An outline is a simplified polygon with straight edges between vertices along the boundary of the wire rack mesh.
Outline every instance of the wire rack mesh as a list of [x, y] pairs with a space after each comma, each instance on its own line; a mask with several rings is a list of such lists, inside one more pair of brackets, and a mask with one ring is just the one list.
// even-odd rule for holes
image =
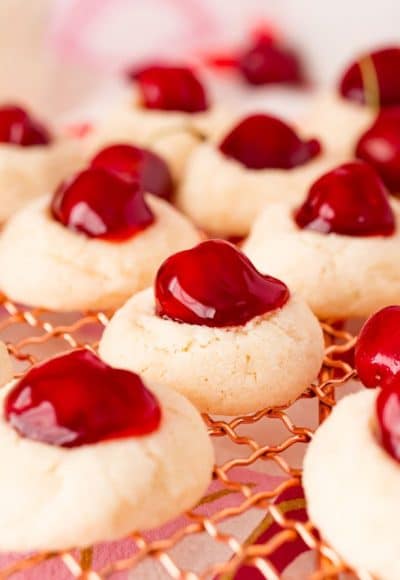
[[[311, 564], [306, 577], [316, 580], [338, 578], [340, 574], [366, 579], [368, 575], [349, 569], [332, 548], [324, 543], [305, 515], [304, 498], [287, 501], [278, 500], [301, 489], [301, 459], [316, 427], [330, 412], [342, 390], [355, 375], [351, 360], [355, 337], [340, 324], [329, 321], [322, 324], [326, 345], [324, 363], [318, 381], [310, 387], [294, 405], [275, 409], [263, 409], [250, 415], [227, 418], [204, 416], [204, 420], [215, 443], [217, 460], [213, 475], [214, 491], [209, 491], [197, 507], [179, 519], [177, 524], [158, 538], [135, 531], [126, 541], [130, 543], [121, 556], [121, 550], [110, 550], [108, 561], [100, 561], [96, 556], [97, 547], [54, 553], [39, 553], [0, 558], [0, 580], [11, 576], [28, 577], [31, 571], [49, 560], [56, 560], [63, 570], [58, 576], [95, 580], [126, 577], [129, 570], [129, 578], [146, 578], [146, 573], [135, 573], [145, 561], [159, 568], [164, 576], [183, 580], [218, 579], [223, 580], [255, 578], [279, 579], [285, 577], [275, 555], [291, 552], [296, 545], [308, 551]], [[30, 365], [51, 355], [67, 350], [84, 347], [96, 350], [100, 336], [109, 318], [109, 313], [85, 313], [59, 314], [39, 309], [28, 309], [0, 297], [0, 339], [5, 341], [15, 364], [16, 376], [20, 376]], [[200, 569], [180, 560], [183, 549], [201, 535], [203, 552], [217, 545], [224, 549]], [[254, 528], [244, 537], [229, 528], [229, 524], [250, 513], [256, 514]], [[257, 480], [260, 476], [268, 476], [269, 488], [260, 488], [252, 479]], [[221, 499], [229, 496], [233, 501], [221, 505]]]

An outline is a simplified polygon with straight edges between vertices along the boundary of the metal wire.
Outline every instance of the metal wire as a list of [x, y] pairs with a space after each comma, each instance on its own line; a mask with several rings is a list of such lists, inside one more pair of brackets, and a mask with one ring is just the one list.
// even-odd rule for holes
[[[119, 571], [132, 570], [146, 559], [151, 559], [172, 578], [182, 580], [198, 580], [215, 577], [232, 578], [241, 565], [255, 567], [263, 578], [276, 580], [281, 577], [272, 560], [277, 550], [300, 538], [313, 553], [315, 565], [311, 578], [317, 580], [337, 578], [340, 573], [346, 572], [360, 578], [368, 578], [364, 573], [350, 570], [335, 552], [321, 540], [310, 522], [297, 520], [282, 511], [275, 501], [281, 494], [301, 484], [301, 465], [293, 464], [293, 449], [304, 451], [319, 421], [327, 416], [335, 403], [335, 395], [356, 374], [348, 360], [356, 339], [352, 335], [331, 322], [321, 324], [326, 340], [324, 365], [319, 378], [301, 397], [307, 417], [312, 417], [311, 425], [299, 424], [291, 412], [293, 407], [260, 410], [250, 415], [234, 417], [226, 420], [204, 415], [204, 420], [216, 445], [222, 438], [229, 447], [229, 457], [215, 466], [214, 478], [219, 484], [219, 491], [203, 498], [200, 506], [187, 514], [181, 527], [162, 540], [151, 540], [144, 534], [137, 532], [131, 534], [132, 556], [120, 560], [117, 556], [105, 565], [94, 567], [93, 548], [57, 553], [42, 553], [16, 558], [14, 562], [0, 569], [0, 580], [19, 572], [25, 572], [50, 559], [56, 559], [66, 567], [72, 577], [90, 580], [104, 580]], [[108, 321], [107, 313], [82, 313], [63, 315], [39, 309], [27, 309], [0, 296], [0, 339], [4, 340], [15, 363], [17, 377], [33, 364], [52, 354], [81, 347], [96, 349], [101, 333]], [[206, 535], [209, 545], [218, 543], [228, 548], [229, 556], [222, 561], [213, 563], [201, 571], [182, 569], [175, 560], [173, 548], [200, 534]], [[254, 509], [258, 509], [279, 526], [276, 533], [264, 543], [245, 542], [226, 532], [225, 523]], [[275, 487], [267, 491], [259, 491], [253, 482], [241, 482], [234, 471], [240, 466], [281, 476]], [[274, 443], [266, 443], [259, 433], [266, 433], [273, 422], [279, 424], [280, 440]], [[218, 499], [227, 494], [235, 494], [237, 501], [235, 505], [221, 508]], [[201, 507], [206, 504], [208, 509], [206, 516]]]

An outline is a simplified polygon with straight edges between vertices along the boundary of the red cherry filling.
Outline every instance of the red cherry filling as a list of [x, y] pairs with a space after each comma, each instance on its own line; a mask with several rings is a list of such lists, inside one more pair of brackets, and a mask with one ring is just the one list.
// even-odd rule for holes
[[360, 380], [366, 387], [373, 388], [378, 386], [385, 387], [390, 386], [396, 379], [400, 379], [400, 306], [390, 306], [380, 310], [368, 319], [361, 330], [355, 348], [355, 364]]
[[288, 84], [302, 84], [304, 79], [300, 62], [295, 52], [283, 46], [276, 44], [271, 37], [262, 36], [255, 41], [239, 58], [238, 66], [247, 81], [251, 84], [256, 85], [275, 84], [279, 83]]
[[225, 155], [238, 161], [250, 169], [265, 169], [269, 168], [288, 169], [304, 164], [318, 155], [321, 151], [320, 143], [315, 139], [304, 141], [298, 137], [294, 130], [282, 121], [272, 116], [263, 114], [256, 114], [246, 118], [237, 125], [224, 139], [220, 145], [220, 151]]
[[383, 447], [395, 460], [400, 461], [400, 383], [397, 381], [391, 388], [384, 389], [379, 393], [376, 404], [376, 410], [379, 429], [380, 440]]
[[45, 145], [51, 143], [51, 138], [49, 133], [46, 128], [34, 119], [23, 109], [17, 106], [9, 105], [0, 107], [0, 143], [7, 143], [27, 147], [37, 145]]
[[159, 269], [155, 283], [156, 311], [159, 316], [186, 323], [214, 327], [226, 327], [243, 325], [253, 318], [279, 308], [285, 304], [289, 297], [289, 291], [284, 282], [258, 272], [246, 256], [230, 243], [220, 240], [208, 240], [189, 250], [180, 252], [168, 258]]
[[161, 418], [161, 409], [155, 396], [147, 389], [138, 375], [125, 370], [113, 369], [87, 350], [79, 350], [51, 359], [32, 368], [25, 376], [8, 394], [5, 403], [5, 417], [17, 432], [24, 437], [52, 445], [71, 447], [96, 443], [106, 440], [145, 435], [153, 432], [158, 428]]
[[344, 164], [325, 174], [313, 184], [304, 203], [294, 214], [294, 219], [300, 228], [313, 230], [322, 233], [334, 233], [351, 236], [391, 236], [395, 230], [395, 218], [388, 200], [388, 193], [374, 169], [364, 162], [353, 162]]
[[167, 165], [159, 156], [148, 150], [129, 145], [120, 144], [107, 147], [98, 153], [91, 162], [91, 167], [100, 168], [110, 172], [114, 174], [118, 177], [127, 181], [135, 181], [139, 183], [144, 192], [148, 192], [167, 200], [171, 199], [173, 192], [173, 185], [172, 178]]
[[400, 104], [400, 78], [398, 72], [400, 69], [400, 47], [390, 47], [369, 53], [350, 65], [341, 78], [339, 88], [340, 94], [345, 98], [363, 104], [377, 104], [383, 107]]
[[132, 79], [136, 81], [141, 95], [142, 105], [148, 109], [156, 109], [168, 111], [180, 111], [190, 113], [194, 113], [207, 110], [208, 106], [206, 93], [201, 83], [192, 70], [188, 68], [184, 67], [160, 65], [153, 65], [137, 71], [128, 72], [128, 76]]
[[154, 216], [144, 199], [142, 191], [138, 182], [130, 181], [125, 181], [113, 174], [98, 168], [90, 168], [79, 173], [71, 179], [61, 184], [55, 192], [51, 205], [51, 209], [53, 217], [71, 230], [77, 231], [91, 237], [117, 241], [128, 239], [154, 222]]
[[400, 107], [395, 107], [382, 110], [374, 123], [369, 130], [364, 133], [358, 142], [356, 149], [356, 156], [366, 161], [375, 168], [390, 191], [394, 193], [400, 193]]

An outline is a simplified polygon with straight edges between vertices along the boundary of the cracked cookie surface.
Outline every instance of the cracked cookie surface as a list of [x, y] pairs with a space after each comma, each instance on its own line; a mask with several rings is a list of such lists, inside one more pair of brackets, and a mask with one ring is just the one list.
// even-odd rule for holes
[[302, 193], [318, 177], [338, 164], [338, 157], [328, 157], [323, 154], [305, 164], [289, 170], [273, 169], [250, 170], [237, 161], [226, 157], [219, 151], [217, 145], [209, 143], [202, 143], [195, 148], [188, 161], [183, 183], [176, 196], [177, 207], [190, 217], [199, 227], [216, 235], [231, 236], [243, 236], [247, 234], [263, 207], [274, 201], [291, 200], [298, 201], [301, 197]]
[[292, 289], [305, 299], [318, 317], [325, 318], [331, 317], [342, 318], [366, 316], [384, 306], [400, 302], [400, 203], [392, 199], [391, 204], [396, 217], [396, 232], [391, 237], [356, 237], [332, 233], [325, 234], [298, 228], [292, 216], [296, 204], [272, 204], [266, 208], [255, 223], [251, 233], [243, 246], [243, 251], [261, 272], [265, 271], [283, 280]]
[[176, 392], [160, 387], [149, 387], [158, 399], [162, 412], [161, 424], [157, 430], [148, 435], [101, 442], [68, 449], [38, 442], [20, 436], [4, 418], [4, 399], [13, 382], [0, 391], [0, 435], [1, 439], [0, 458], [7, 467], [0, 475], [0, 549], [6, 551], [55, 550], [86, 546], [101, 541], [114, 540], [134, 531], [156, 527], [192, 507], [200, 498], [210, 482], [213, 463], [213, 449], [202, 419], [190, 403]]
[[330, 415], [317, 431], [308, 447], [304, 462], [303, 481], [310, 518], [320, 531], [324, 539], [328, 541], [350, 565], [366, 571], [383, 580], [397, 580], [400, 576], [400, 538], [397, 532], [397, 522], [400, 515], [399, 487], [400, 483], [400, 466], [381, 446], [376, 435], [375, 402], [379, 390], [371, 389], [352, 394], [339, 402]]
[[70, 230], [52, 218], [49, 210], [50, 196], [45, 196], [32, 202], [14, 216], [4, 229], [0, 243], [0, 287], [11, 298], [20, 302], [57, 310], [76, 310], [117, 308], [134, 292], [146, 287], [150, 284], [161, 262], [173, 252], [189, 248], [200, 241], [200, 235], [188, 220], [167, 203], [151, 195], [146, 195], [146, 201], [155, 215], [154, 223], [125, 242], [111, 242], [90, 238]]
[[137, 372], [147, 380], [159, 383], [177, 390], [187, 397], [202, 412], [232, 415], [251, 412], [265, 407], [282, 405], [295, 400], [316, 377], [322, 363], [323, 351], [322, 333], [319, 324], [306, 305], [295, 297], [290, 298], [284, 307], [253, 319], [243, 326], [224, 328], [214, 328], [177, 322], [158, 317], [155, 313], [154, 295], [151, 288], [135, 295], [116, 313], [106, 329], [100, 345], [100, 354], [105, 361], [114, 366]]

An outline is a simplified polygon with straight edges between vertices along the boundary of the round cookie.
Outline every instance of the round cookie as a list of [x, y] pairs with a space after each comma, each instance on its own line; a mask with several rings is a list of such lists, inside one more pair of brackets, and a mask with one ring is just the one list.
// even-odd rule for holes
[[200, 138], [195, 120], [207, 118], [209, 105], [206, 92], [200, 80], [189, 67], [169, 65], [152, 65], [139, 70], [129, 71], [127, 75], [131, 86], [128, 100], [112, 114], [108, 120], [98, 126], [93, 134], [88, 137], [87, 144], [90, 156], [104, 146], [120, 142], [130, 143], [149, 148], [165, 159], [176, 182], [181, 179], [188, 157]]
[[[58, 550], [91, 545], [101, 541], [115, 540], [135, 531], [159, 526], [190, 508], [199, 500], [210, 482], [213, 464], [213, 449], [201, 417], [188, 401], [176, 392], [157, 386], [151, 386], [150, 391], [156, 398], [161, 410], [161, 421], [155, 430], [141, 435], [128, 435], [73, 447], [65, 447], [28, 438], [12, 426], [5, 413], [5, 399], [16, 384], [11, 383], [0, 392], [0, 431], [2, 443], [0, 457], [8, 466], [0, 476], [0, 524], [0, 550], [5, 551]], [[51, 380], [65, 380], [65, 373], [62, 379], [53, 376]], [[77, 420], [82, 420], [78, 411]]]
[[[370, 207], [367, 197], [359, 196], [357, 200], [361, 207], [356, 209], [354, 214], [344, 203], [343, 213], [356, 226], [358, 218], [361, 226], [369, 219], [375, 220], [379, 209], [389, 218], [392, 230], [382, 235], [359, 235], [318, 231], [299, 227], [294, 217], [299, 210], [297, 203], [275, 203], [266, 207], [254, 225], [250, 235], [243, 245], [243, 250], [258, 268], [282, 279], [306, 300], [315, 314], [321, 318], [336, 318], [363, 317], [382, 307], [400, 300], [400, 206], [397, 200], [391, 199], [389, 204], [387, 193], [381, 191], [383, 186], [372, 169], [367, 168], [365, 180], [377, 186], [377, 205], [372, 199]], [[362, 165], [363, 172], [365, 164], [354, 163], [341, 166], [318, 180], [311, 189], [303, 208], [313, 203], [310, 196], [313, 189], [323, 191], [328, 177], [343, 174], [350, 166], [349, 177], [351, 181], [352, 166]], [[360, 191], [368, 192], [363, 180]], [[333, 197], [339, 193], [339, 188], [331, 191]], [[351, 191], [345, 188], [345, 197], [351, 196]], [[321, 228], [326, 226], [321, 218]], [[353, 195], [358, 196], [359, 191], [355, 190]], [[361, 209], [360, 216], [355, 214]]]
[[339, 402], [325, 422], [320, 426], [308, 447], [304, 462], [303, 485], [307, 500], [307, 508], [310, 518], [320, 531], [323, 537], [351, 566], [369, 573], [383, 580], [397, 580], [400, 576], [400, 540], [396, 527], [400, 512], [399, 488], [400, 484], [400, 466], [381, 446], [376, 436], [375, 403], [378, 391], [364, 391], [348, 396]]
[[[161, 291], [157, 292], [157, 303], [153, 289], [147, 289], [135, 295], [115, 314], [106, 328], [100, 344], [100, 353], [103, 359], [113, 365], [141, 373], [146, 380], [154, 381], [181, 392], [202, 412], [231, 415], [253, 412], [261, 408], [288, 404], [299, 396], [317, 376], [323, 357], [323, 342], [321, 329], [317, 321], [303, 301], [285, 291], [284, 299], [281, 294], [282, 287], [286, 288], [281, 282], [271, 279], [273, 285], [279, 285], [271, 290], [281, 295], [280, 306], [272, 304], [267, 311], [251, 312], [241, 322], [224, 318], [228, 310], [242, 317], [250, 304], [245, 295], [234, 294], [242, 282], [228, 289], [229, 252], [240, 252], [232, 247], [220, 257], [226, 268], [221, 288], [214, 271], [215, 261], [208, 266], [200, 261], [199, 268], [191, 273], [197, 289], [202, 289], [202, 272], [207, 273], [207, 279], [213, 280], [213, 291], [224, 300], [230, 295], [229, 303], [237, 306], [214, 308], [211, 299], [196, 302], [178, 280], [183, 276], [174, 277], [175, 281], [167, 286], [172, 289], [175, 284], [177, 298], [183, 297], [191, 310], [187, 323], [179, 318], [172, 318], [160, 311]], [[176, 257], [189, 257], [192, 269], [201, 251], [217, 256], [219, 250], [215, 245], [230, 243], [208, 241], [191, 250], [169, 258], [160, 269], [157, 278], [156, 289], [160, 282], [160, 278]], [[247, 261], [246, 279], [259, 275]], [[215, 312], [215, 320], [198, 318], [199, 311], [206, 316]], [[267, 290], [261, 290], [259, 296], [266, 296]], [[175, 313], [179, 312], [179, 306], [175, 302]]]
[[[243, 236], [248, 233], [254, 221], [267, 203], [282, 200], [298, 200], [301, 193], [307, 187], [320, 175], [337, 164], [338, 159], [329, 158], [322, 153], [316, 155], [305, 162], [286, 169], [277, 167], [278, 163], [272, 160], [268, 168], [250, 168], [237, 159], [228, 156], [221, 151], [221, 144], [207, 142], [198, 145], [190, 156], [182, 184], [176, 195], [176, 205], [200, 227], [206, 231], [219, 236]], [[269, 132], [262, 126], [270, 122], [283, 125], [281, 133], [293, 131], [276, 119], [267, 115], [254, 115], [243, 120], [231, 131], [238, 131], [241, 125], [254, 119], [263, 141], [269, 146], [265, 136]], [[291, 155], [291, 143], [288, 147], [288, 155]], [[299, 140], [299, 146], [306, 145]], [[276, 139], [279, 144], [281, 137]], [[293, 138], [294, 133], [288, 137]]]
[[0, 242], [0, 287], [12, 300], [56, 310], [106, 309], [118, 307], [134, 292], [146, 287], [150, 284], [159, 265], [172, 252], [192, 246], [201, 239], [196, 229], [168, 203], [146, 193], [145, 200], [155, 218], [153, 223], [129, 239], [117, 242], [91, 238], [69, 229], [54, 219], [49, 211], [51, 196], [45, 196], [32, 202], [14, 216], [5, 227]]
[[261, 408], [288, 404], [297, 398], [316, 377], [321, 366], [323, 354], [323, 345], [321, 329], [309, 310], [302, 301], [293, 296], [281, 310], [261, 316], [238, 328], [211, 328], [180, 323], [158, 317], [155, 313], [155, 303], [152, 289], [147, 289], [133, 296], [114, 316], [106, 328], [100, 344], [100, 356], [110, 364], [140, 373], [147, 380], [157, 380], [164, 385], [177, 390], [184, 395], [202, 412], [227, 415], [235, 415], [253, 412]]
[[44, 191], [52, 190], [57, 184], [79, 166], [81, 162], [81, 156], [78, 144], [72, 140], [61, 140], [53, 144], [44, 146], [36, 146], [24, 149], [10, 145], [0, 144], [0, 222], [7, 219], [33, 198], [41, 196]]
[[0, 222], [4, 221], [27, 202], [33, 198], [54, 187], [73, 170], [80, 165], [82, 158], [79, 142], [49, 133], [48, 129], [21, 107], [14, 105], [2, 105], [0, 109]]
[[93, 130], [83, 141], [83, 146], [88, 159], [106, 146], [121, 143], [131, 144], [147, 148], [162, 157], [167, 164], [176, 183], [181, 179], [189, 156], [192, 151], [199, 141], [199, 135], [191, 127], [187, 118], [187, 114], [176, 112], [165, 113], [161, 111], [146, 110], [136, 106], [129, 102], [119, 108]]

